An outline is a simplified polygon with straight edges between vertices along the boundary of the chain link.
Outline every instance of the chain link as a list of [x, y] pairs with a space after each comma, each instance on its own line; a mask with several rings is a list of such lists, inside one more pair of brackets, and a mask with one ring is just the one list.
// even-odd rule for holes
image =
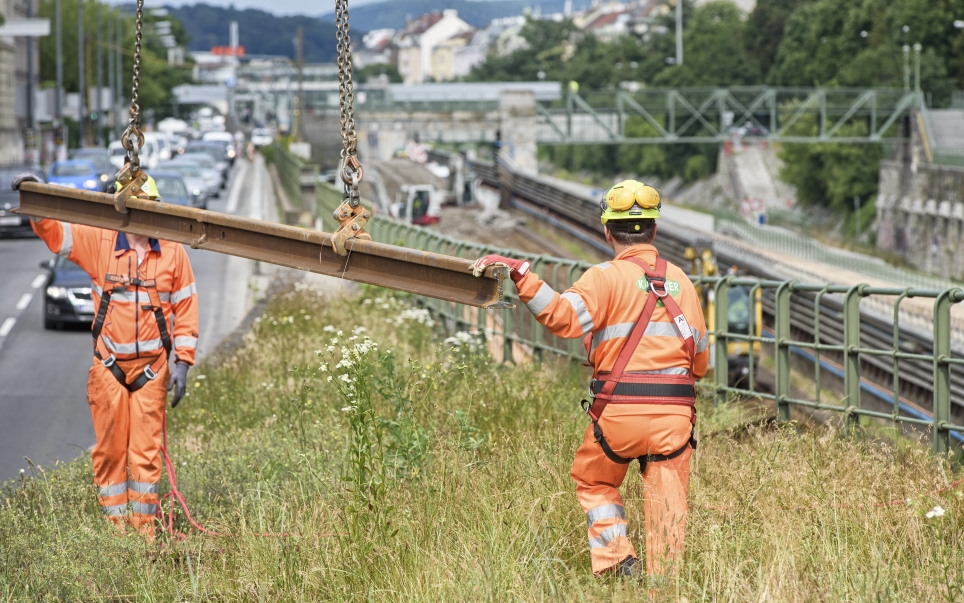
[[356, 154], [356, 139], [354, 119], [352, 65], [352, 60], [348, 4], [348, 0], [336, 0], [336, 23], [337, 59], [339, 83], [341, 133], [343, 141], [343, 148], [341, 154], [343, 160]]
[[132, 97], [129, 113], [129, 125], [122, 137], [122, 143], [128, 153], [130, 166], [135, 171], [139, 169], [139, 149], [144, 145], [144, 137], [140, 129], [140, 118], [139, 95], [143, 18], [143, 8], [144, 0], [137, 0], [137, 6], [135, 24], [135, 40], [133, 62], [133, 74]]

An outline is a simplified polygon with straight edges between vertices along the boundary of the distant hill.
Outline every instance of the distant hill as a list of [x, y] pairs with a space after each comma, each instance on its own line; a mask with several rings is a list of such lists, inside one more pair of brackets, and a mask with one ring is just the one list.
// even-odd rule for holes
[[[437, 0], [388, 0], [386, 1], [349, 8], [350, 19], [353, 32], [357, 29], [368, 31], [383, 28], [401, 29], [405, 27], [407, 18], [414, 18], [422, 14], [447, 8], [457, 9], [459, 17], [475, 27], [485, 27], [492, 19], [520, 15], [527, 8], [539, 8], [543, 14], [563, 11], [565, 0], [446, 0], [441, 3]], [[334, 23], [335, 17], [333, 12], [318, 17], [321, 21]], [[575, 8], [590, 5], [590, 0], [574, 0], [573, 4]]]
[[[226, 8], [202, 4], [168, 8], [172, 15], [180, 21], [190, 38], [188, 49], [199, 51], [209, 50], [212, 46], [229, 45], [229, 23], [236, 20], [239, 25], [240, 44], [244, 46], [247, 54], [281, 55], [294, 58], [294, 40], [299, 25], [304, 26], [305, 52], [305, 61], [311, 63], [334, 61], [336, 51], [335, 28], [333, 24], [305, 16], [277, 16], [263, 10]], [[353, 23], [353, 33], [366, 31]]]

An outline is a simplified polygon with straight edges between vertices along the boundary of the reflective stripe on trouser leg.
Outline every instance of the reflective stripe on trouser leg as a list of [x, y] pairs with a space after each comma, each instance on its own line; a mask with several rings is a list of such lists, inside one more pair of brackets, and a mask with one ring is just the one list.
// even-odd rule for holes
[[595, 440], [590, 423], [575, 457], [570, 475], [576, 484], [576, 494], [587, 516], [588, 534], [593, 573], [597, 575], [611, 569], [627, 556], [637, 556], [627, 536], [627, 527], [622, 500], [618, 490], [630, 465], [615, 464], [607, 458]]
[[158, 372], [157, 378], [132, 394], [130, 404], [130, 438], [128, 451], [129, 471], [129, 497], [132, 509], [131, 522], [135, 528], [142, 528], [146, 531], [152, 529], [158, 501], [158, 485], [161, 475], [161, 458], [160, 451], [162, 436], [161, 432], [167, 394], [166, 388], [169, 378], [169, 369], [165, 364]]
[[127, 457], [129, 423], [128, 392], [121, 386], [107, 368], [95, 360], [88, 377], [88, 398], [96, 440], [92, 453], [94, 480], [99, 503], [105, 515], [115, 522], [125, 521], [128, 510]]
[[678, 457], [664, 461], [647, 463], [643, 476], [644, 486], [644, 508], [646, 528], [646, 544], [647, 548], [646, 563], [647, 573], [653, 575], [666, 573], [672, 564], [682, 558], [688, 509], [687, 504], [690, 459], [692, 455], [692, 449], [688, 448]]

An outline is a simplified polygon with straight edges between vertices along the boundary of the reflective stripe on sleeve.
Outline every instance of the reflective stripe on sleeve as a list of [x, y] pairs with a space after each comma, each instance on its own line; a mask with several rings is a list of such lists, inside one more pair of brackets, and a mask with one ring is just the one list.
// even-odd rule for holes
[[618, 537], [627, 537], [627, 524], [617, 524], [601, 532], [597, 538], [589, 538], [589, 545], [591, 549], [602, 548], [606, 548], [611, 541]]
[[537, 315], [544, 311], [550, 304], [554, 298], [555, 292], [548, 284], [543, 283], [533, 298], [526, 302], [526, 307], [535, 315]]
[[196, 286], [194, 282], [177, 291], [170, 294], [170, 303], [174, 304], [187, 299], [196, 293]]
[[592, 267], [598, 268], [602, 270], [606, 270], [613, 265], [609, 262], [603, 262]]
[[98, 487], [98, 496], [104, 497], [126, 494], [128, 489], [126, 481], [121, 483], [108, 485], [109, 486]]
[[186, 336], [178, 336], [174, 338], [173, 344], [175, 348], [184, 348], [195, 349], [197, 348], [198, 340], [196, 337]]
[[66, 259], [72, 250], [72, 232], [71, 225], [67, 223], [61, 223], [63, 230], [63, 238], [61, 248], [57, 255]]
[[694, 329], [694, 334], [697, 340], [696, 351], [698, 353], [704, 352], [708, 346], [708, 333], [704, 333], [700, 335], [699, 331]]
[[592, 318], [581, 296], [577, 293], [569, 291], [562, 294], [561, 297], [565, 299], [571, 304], [577, 315], [577, 319], [579, 320], [582, 332], [584, 335], [593, 330], [594, 326]]
[[159, 483], [139, 482], [131, 479], [128, 483], [129, 489], [139, 494], [157, 494], [159, 489]]
[[102, 338], [107, 349], [115, 354], [134, 354], [138, 352], [147, 352], [157, 350], [163, 346], [163, 342], [160, 338], [131, 343], [120, 343], [114, 342], [109, 336], [105, 335]]
[[123, 504], [107, 506], [102, 506], [102, 512], [106, 515], [112, 517], [121, 516], [126, 514], [128, 507], [128, 503]]
[[590, 509], [586, 514], [589, 528], [596, 522], [603, 519], [625, 519], [624, 505], [610, 504], [606, 504]]
[[102, 297], [103, 295], [103, 289], [100, 285], [92, 284], [92, 288], [93, 292]]
[[136, 502], [131, 503], [131, 508], [133, 513], [144, 515], [155, 515], [157, 510], [157, 504], [148, 504]]

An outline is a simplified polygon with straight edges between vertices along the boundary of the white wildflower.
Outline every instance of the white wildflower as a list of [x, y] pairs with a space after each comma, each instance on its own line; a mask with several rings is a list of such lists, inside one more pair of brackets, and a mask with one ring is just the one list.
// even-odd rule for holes
[[335, 331], [335, 327], [332, 325], [326, 325], [323, 329], [324, 332], [333, 332]]
[[329, 369], [328, 368], [327, 364], [323, 364], [319, 366], [319, 370], [322, 372], [328, 372]]
[[947, 512], [939, 504], [931, 510], [925, 514], [925, 517], [929, 519], [936, 517], [941, 517]]
[[206, 378], [206, 376], [202, 374], [203, 375], [197, 375], [195, 378], [198, 380], [205, 380]]
[[372, 304], [372, 300], [370, 299], [364, 299], [363, 301], [363, 305], [368, 305]]
[[345, 382], [346, 383], [351, 383], [352, 379], [351, 375], [346, 373], [339, 376], [339, 379]]
[[329, 375], [327, 378], [327, 382], [331, 383], [333, 379], [332, 376]]
[[354, 409], [350, 406], [346, 407], [344, 407], [340, 410], [343, 412], [350, 412]]
[[359, 326], [354, 328], [352, 332], [353, 332], [354, 335], [361, 335], [366, 332], [367, 332], [367, 329], [363, 326]]

